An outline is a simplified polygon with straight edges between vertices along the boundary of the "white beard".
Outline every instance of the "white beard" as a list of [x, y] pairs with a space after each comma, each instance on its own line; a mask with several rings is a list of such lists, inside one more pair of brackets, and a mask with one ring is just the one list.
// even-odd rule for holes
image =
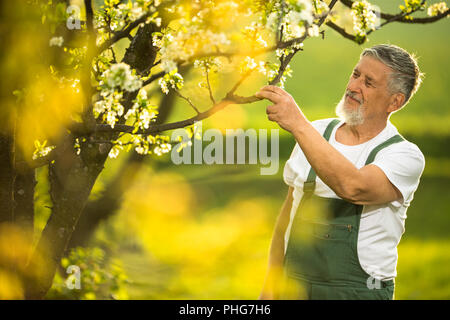
[[365, 119], [364, 118], [364, 113], [365, 109], [363, 104], [361, 103], [359, 107], [355, 110], [346, 108], [345, 103], [345, 93], [344, 95], [337, 105], [335, 111], [337, 116], [343, 121], [347, 124], [351, 126], [355, 126], [363, 124]]

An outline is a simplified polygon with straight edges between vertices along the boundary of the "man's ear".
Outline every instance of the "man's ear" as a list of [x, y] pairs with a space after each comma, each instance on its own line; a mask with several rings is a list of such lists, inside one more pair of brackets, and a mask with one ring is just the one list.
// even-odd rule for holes
[[394, 93], [390, 98], [390, 103], [387, 112], [391, 113], [392, 112], [396, 111], [402, 107], [404, 103], [406, 98], [404, 94], [402, 93]]

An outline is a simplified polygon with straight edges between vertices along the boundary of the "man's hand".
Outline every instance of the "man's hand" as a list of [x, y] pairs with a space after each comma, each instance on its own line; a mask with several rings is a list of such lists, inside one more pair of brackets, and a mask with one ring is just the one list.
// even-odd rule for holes
[[268, 99], [274, 104], [267, 107], [266, 112], [270, 121], [275, 121], [284, 129], [292, 133], [295, 129], [304, 124], [307, 120], [291, 95], [279, 87], [271, 85], [267, 85], [260, 89], [260, 91], [255, 94], [256, 97]]

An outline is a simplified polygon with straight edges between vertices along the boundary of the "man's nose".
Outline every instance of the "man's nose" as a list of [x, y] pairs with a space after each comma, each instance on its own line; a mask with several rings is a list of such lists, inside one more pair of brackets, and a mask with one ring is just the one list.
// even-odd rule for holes
[[361, 87], [362, 83], [359, 78], [357, 79], [351, 79], [348, 84], [347, 89], [348, 90], [354, 93], [361, 93]]

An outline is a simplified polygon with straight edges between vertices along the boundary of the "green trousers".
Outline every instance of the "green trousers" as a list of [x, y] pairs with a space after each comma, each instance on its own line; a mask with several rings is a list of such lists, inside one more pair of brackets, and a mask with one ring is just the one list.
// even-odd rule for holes
[[[340, 299], [361, 299], [368, 300], [393, 299], [394, 293], [394, 284], [393, 280], [381, 281], [373, 278], [361, 267], [358, 256], [357, 247], [362, 205], [356, 205], [341, 199], [324, 198], [314, 195], [316, 175], [312, 167], [303, 188], [304, 194], [299, 204], [298, 211], [293, 222], [284, 261], [285, 282], [281, 296], [282, 299]], [[373, 149], [366, 161], [366, 165], [372, 162], [379, 151], [389, 145], [404, 140], [398, 135], [389, 139]], [[325, 130], [324, 137], [328, 141], [333, 129], [339, 121], [334, 119]]]

